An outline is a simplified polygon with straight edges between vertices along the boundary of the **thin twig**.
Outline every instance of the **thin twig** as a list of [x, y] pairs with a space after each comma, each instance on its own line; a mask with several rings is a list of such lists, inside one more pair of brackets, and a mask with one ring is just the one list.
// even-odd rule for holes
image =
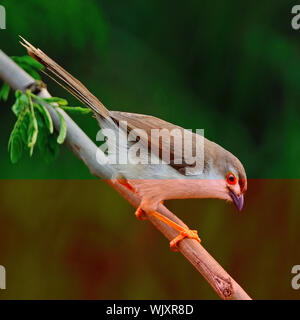
[[[247, 300], [251, 299], [243, 289], [239, 285], [214, 259], [205, 249], [201, 244], [194, 240], [188, 239], [183, 239], [179, 245], [179, 250], [203, 276], [216, 292], [222, 299], [232, 299]], [[67, 127], [67, 133], [66, 142], [75, 155], [82, 160], [89, 169], [92, 175], [104, 179], [130, 203], [136, 208], [140, 202], [140, 198], [129, 190], [118, 183], [113, 183], [109, 178], [112, 176], [113, 170], [109, 165], [99, 165], [96, 159], [96, 155], [97, 147], [70, 117], [62, 110], [60, 111], [65, 120]], [[0, 78], [9, 84], [13, 89], [25, 91], [26, 89], [35, 87], [35, 80], [17, 65], [7, 56], [0, 50]], [[169, 241], [178, 235], [175, 230], [154, 217], [149, 216], [148, 219]], [[186, 227], [184, 223], [163, 205], [160, 204], [158, 211], [179, 224]], [[58, 131], [60, 127], [60, 123], [58, 115], [51, 105], [45, 104], [53, 120], [54, 126]], [[38, 94], [41, 97], [50, 97], [48, 90], [43, 87]]]

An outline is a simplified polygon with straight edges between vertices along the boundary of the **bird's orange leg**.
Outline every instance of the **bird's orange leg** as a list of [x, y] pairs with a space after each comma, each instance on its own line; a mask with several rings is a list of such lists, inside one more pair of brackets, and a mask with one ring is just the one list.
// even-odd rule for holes
[[146, 219], [146, 216], [144, 210], [139, 206], [135, 212], [136, 217], [140, 220], [142, 221]]
[[[173, 251], [177, 251], [178, 247], [178, 243], [185, 238], [194, 239], [198, 241], [200, 243], [201, 241], [196, 230], [192, 230], [183, 227], [156, 211], [153, 212], [147, 213], [153, 216], [167, 224], [173, 228], [179, 231], [179, 235], [173, 239], [170, 243], [170, 247]], [[135, 213], [137, 217], [141, 220], [144, 220], [143, 216], [145, 216], [145, 214], [144, 210], [140, 207], [139, 206]]]
[[[180, 231], [179, 232], [178, 236], [173, 239], [170, 243], [170, 247], [173, 251], [177, 251], [178, 247], [178, 243], [185, 238], [194, 239], [198, 241], [200, 243], [201, 241], [196, 230], [192, 230], [183, 227], [156, 211], [152, 211], [154, 212], [147, 213], [154, 216], [161, 221], [165, 222], [167, 224], [178, 231]], [[146, 215], [143, 209], [139, 206], [136, 211], [135, 213], [136, 217], [140, 220], [144, 220], [146, 219]], [[133, 192], [135, 192], [135, 191], [131, 184], [125, 179], [117, 179], [118, 182], [128, 189]], [[161, 201], [161, 204], [163, 204], [163, 201]]]

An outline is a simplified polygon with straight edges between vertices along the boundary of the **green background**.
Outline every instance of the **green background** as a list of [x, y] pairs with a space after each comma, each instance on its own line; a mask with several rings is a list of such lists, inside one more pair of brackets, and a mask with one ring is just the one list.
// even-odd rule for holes
[[[218, 200], [197, 200], [171, 201], [166, 204], [192, 227], [198, 229], [204, 246], [253, 298], [300, 298], [300, 293], [290, 287], [292, 265], [300, 264], [299, 243], [300, 218], [299, 214], [300, 168], [299, 163], [300, 151], [299, 136], [300, 30], [296, 31], [291, 28], [291, 9], [295, 2], [283, 1], [157, 1], [104, 1], [86, 0], [18, 1], [10, 0], [0, 2], [6, 8], [7, 30], [0, 30], [1, 49], [9, 55], [25, 55], [25, 50], [17, 43], [19, 34], [43, 50], [85, 84], [109, 109], [151, 114], [189, 129], [204, 128], [206, 137], [218, 143], [235, 154], [244, 164], [249, 180], [249, 189], [244, 212], [238, 216], [232, 206]], [[0, 291], [0, 298], [189, 298], [197, 299], [217, 297], [206, 283], [180, 255], [169, 252], [167, 241], [147, 223], [136, 221], [131, 207], [103, 182], [92, 178], [88, 170], [66, 147], [62, 146], [57, 160], [49, 164], [43, 163], [37, 151], [30, 160], [28, 155], [14, 166], [10, 163], [6, 145], [15, 120], [9, 108], [13, 101], [12, 96], [7, 103], [1, 102], [0, 172], [0, 263], [7, 268], [7, 291]], [[74, 118], [94, 141], [98, 129], [96, 121], [88, 116]], [[69, 98], [70, 104], [78, 104], [72, 97], [50, 80], [44, 78], [52, 95]]]

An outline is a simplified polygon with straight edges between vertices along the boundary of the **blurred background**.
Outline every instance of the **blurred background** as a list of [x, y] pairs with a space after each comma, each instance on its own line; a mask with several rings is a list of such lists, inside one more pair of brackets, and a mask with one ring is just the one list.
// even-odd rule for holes
[[[114, 110], [151, 114], [189, 129], [204, 128], [205, 136], [233, 152], [244, 164], [249, 180], [245, 210], [239, 215], [233, 206], [217, 200], [189, 200], [167, 201], [167, 206], [191, 227], [198, 230], [204, 246], [247, 292], [252, 297], [258, 299], [300, 299], [300, 292], [291, 288], [291, 268], [300, 262], [299, 244], [300, 240], [300, 168], [299, 164], [300, 152], [299, 136], [300, 31], [293, 30], [291, 25], [293, 1], [187, 1], [183, 2], [163, 1], [54, 0], [50, 1], [32, 0], [22, 1], [2, 0], [0, 4], [6, 8], [6, 30], [0, 30], [1, 49], [10, 56], [25, 55], [25, 50], [17, 43], [19, 34], [43, 50], [80, 80], [108, 107]], [[6, 104], [1, 102], [0, 135], [0, 265], [5, 266], [7, 273], [7, 290], [0, 290], [0, 299], [217, 299], [216, 295], [206, 282], [181, 255], [170, 252], [168, 242], [147, 222], [142, 223], [135, 218], [133, 208], [103, 181], [94, 179], [83, 164], [63, 145], [58, 158], [51, 163], [45, 163], [36, 151], [31, 159], [27, 156], [14, 166], [10, 163], [7, 148], [8, 139], [16, 119], [10, 109], [13, 102], [12, 95]], [[98, 129], [96, 121], [89, 116], [73, 117], [94, 141]], [[78, 105], [76, 100], [50, 80], [44, 78], [52, 95], [68, 98], [71, 105]]]

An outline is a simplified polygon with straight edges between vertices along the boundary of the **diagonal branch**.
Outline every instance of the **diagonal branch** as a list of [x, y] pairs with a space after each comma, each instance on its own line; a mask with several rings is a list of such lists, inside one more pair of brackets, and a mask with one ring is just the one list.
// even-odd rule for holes
[[[201, 244], [194, 240], [188, 239], [183, 239], [179, 245], [179, 250], [185, 257], [202, 275], [222, 299], [234, 299], [247, 300], [251, 299], [243, 289], [239, 285], [214, 259], [205, 249]], [[100, 152], [97, 147], [72, 119], [62, 110], [60, 111], [65, 120], [67, 127], [67, 132], [66, 143], [76, 156], [83, 161], [93, 175], [103, 179], [125, 198], [132, 205], [137, 208], [140, 202], [139, 197], [123, 186], [118, 183], [114, 183], [109, 179], [113, 174], [113, 169], [108, 165], [100, 166], [96, 159], [96, 151]], [[16, 90], [36, 89], [36, 85], [35, 80], [11, 60], [4, 52], [0, 50], [0, 78]], [[148, 220], [169, 240], [173, 239], [178, 235], [175, 230], [164, 223], [149, 215]], [[163, 205], [160, 204], [158, 211], [177, 223], [185, 227], [187, 226], [176, 216]], [[45, 104], [53, 120], [54, 126], [58, 131], [60, 127], [60, 121], [57, 114], [51, 105]], [[38, 89], [38, 95], [41, 97], [51, 97], [46, 88]]]

